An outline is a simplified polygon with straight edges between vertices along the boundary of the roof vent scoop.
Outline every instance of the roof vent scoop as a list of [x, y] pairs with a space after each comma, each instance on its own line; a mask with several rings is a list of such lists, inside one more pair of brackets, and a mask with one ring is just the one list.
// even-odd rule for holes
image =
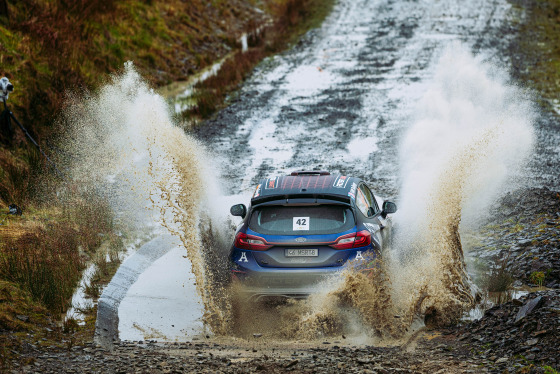
[[330, 172], [322, 170], [309, 170], [305, 171], [303, 170], [301, 171], [294, 171], [289, 175], [294, 176], [313, 175], [322, 175], [320, 176], [326, 175], [330, 175]]

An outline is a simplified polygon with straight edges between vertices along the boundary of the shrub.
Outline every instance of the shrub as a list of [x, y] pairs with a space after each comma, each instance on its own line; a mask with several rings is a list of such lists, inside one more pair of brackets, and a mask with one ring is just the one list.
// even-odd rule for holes
[[488, 292], [504, 292], [510, 290], [513, 284], [514, 280], [511, 274], [507, 271], [505, 266], [502, 265], [492, 271], [486, 280], [486, 287]]
[[4, 243], [0, 255], [0, 278], [17, 284], [23, 289], [29, 292], [34, 299], [40, 301], [50, 310], [54, 312], [61, 312], [67, 307], [85, 264], [79, 254], [78, 245], [78, 238], [77, 231], [65, 224], [54, 224], [45, 229], [37, 228], [33, 231], [25, 233], [21, 236], [9, 239]]
[[530, 276], [530, 281], [540, 287], [541, 286], [542, 286], [546, 277], [546, 274], [542, 271], [534, 271], [536, 272], [532, 272]]

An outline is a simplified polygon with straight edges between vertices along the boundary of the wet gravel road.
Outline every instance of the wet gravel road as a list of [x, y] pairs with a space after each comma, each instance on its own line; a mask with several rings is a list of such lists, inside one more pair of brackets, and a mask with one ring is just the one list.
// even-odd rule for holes
[[257, 343], [223, 344], [201, 342], [165, 344], [152, 342], [121, 343], [111, 352], [89, 345], [85, 347], [75, 347], [69, 351], [52, 350], [43, 353], [33, 364], [24, 366], [19, 372], [32, 373], [60, 373], [63, 366], [65, 373], [281, 373], [285, 372], [304, 373], [484, 373], [489, 369], [480, 366], [487, 360], [481, 359], [471, 359], [462, 354], [449, 352], [442, 345], [430, 344], [431, 349], [427, 349], [407, 352], [399, 347], [355, 347], [335, 344], [310, 347], [278, 347], [274, 349], [262, 347]]
[[515, 16], [507, 1], [464, 1], [340, 1], [321, 29], [312, 32], [294, 48], [261, 64], [231, 101], [231, 105], [195, 131], [198, 136], [206, 141], [215, 156], [222, 159], [222, 175], [229, 183], [227, 190], [234, 194], [251, 190], [260, 178], [297, 169], [320, 169], [365, 177], [381, 195], [395, 196], [398, 188], [398, 146], [402, 133], [412, 121], [416, 103], [426, 90], [426, 86], [434, 72], [434, 65], [443, 49], [456, 41], [466, 44], [470, 49], [507, 70], [509, 56], [503, 54], [512, 38], [505, 25], [506, 18]]

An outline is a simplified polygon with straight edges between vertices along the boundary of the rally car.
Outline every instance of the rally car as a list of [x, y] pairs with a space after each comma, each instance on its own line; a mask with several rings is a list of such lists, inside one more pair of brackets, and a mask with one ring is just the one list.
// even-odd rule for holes
[[229, 257], [233, 282], [240, 282], [242, 292], [251, 298], [259, 299], [266, 297], [304, 298], [318, 289], [316, 285], [327, 277], [338, 273], [347, 266], [361, 266], [365, 270], [389, 243], [391, 234], [391, 220], [389, 214], [396, 212], [396, 205], [389, 201], [382, 202], [361, 179], [342, 175], [333, 175], [325, 171], [294, 171], [291, 175], [274, 177], [263, 180], [257, 185], [248, 208], [242, 203], [231, 207], [230, 213], [243, 219], [237, 230]]

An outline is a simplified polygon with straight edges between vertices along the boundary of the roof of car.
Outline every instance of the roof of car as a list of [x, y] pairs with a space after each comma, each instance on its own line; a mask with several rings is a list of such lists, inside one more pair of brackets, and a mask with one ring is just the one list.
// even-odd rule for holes
[[312, 196], [321, 197], [333, 197], [343, 201], [354, 199], [356, 192], [356, 188], [361, 179], [352, 177], [340, 175], [332, 175], [325, 171], [295, 171], [289, 175], [273, 177], [261, 180], [257, 186], [252, 197], [252, 202], [255, 203], [274, 198], [287, 198], [308, 197]]

